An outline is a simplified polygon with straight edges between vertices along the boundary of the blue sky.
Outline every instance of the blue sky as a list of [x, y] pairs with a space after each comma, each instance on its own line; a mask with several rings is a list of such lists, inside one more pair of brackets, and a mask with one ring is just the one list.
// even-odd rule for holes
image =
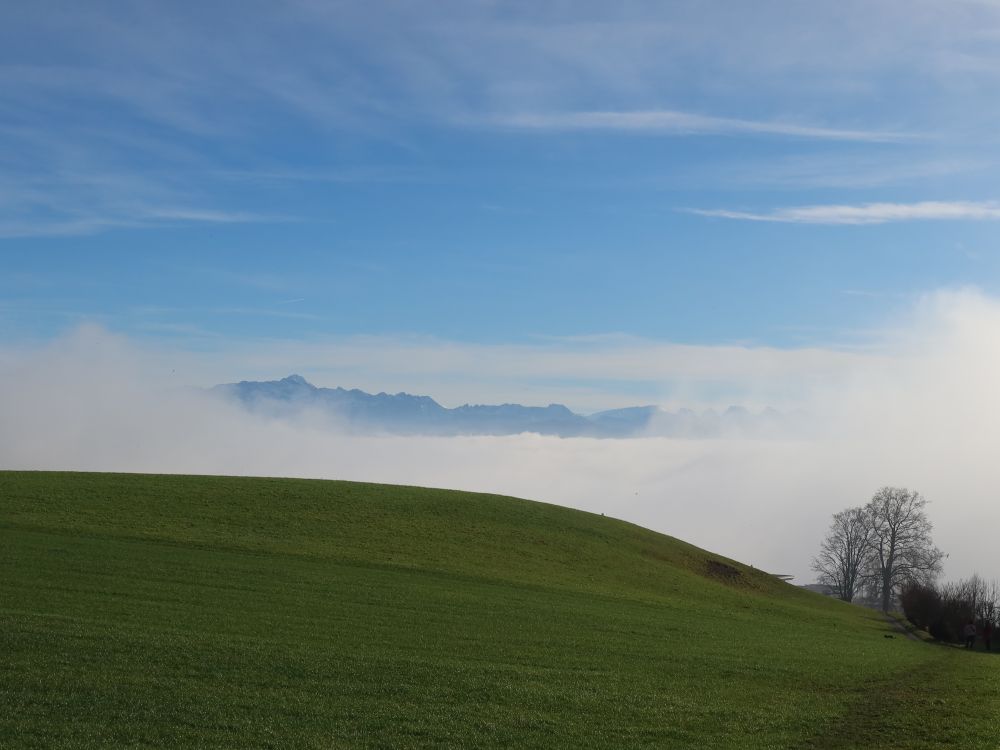
[[[865, 499], [883, 483], [918, 488], [939, 505], [934, 517], [952, 576], [997, 569], [995, 546], [1000, 357], [1000, 180], [1000, 4], [994, 0], [480, 2], [59, 2], [6, 3], [0, 30], [0, 463], [9, 468], [245, 473], [362, 479], [511, 493], [618, 515], [750, 562], [803, 576], [830, 514]], [[506, 439], [353, 439], [308, 425], [272, 424], [201, 402], [184, 386], [284, 376], [296, 371], [320, 385], [429, 394], [444, 404], [561, 402], [582, 413], [629, 405], [801, 409], [823, 427], [812, 441], [595, 441], [516, 436]]]
[[[8, 8], [0, 35], [0, 342], [12, 346], [49, 341], [89, 322], [151, 347], [216, 357], [188, 378], [197, 383], [303, 372], [324, 384], [430, 392], [442, 400], [555, 399], [593, 408], [635, 400], [753, 400], [733, 357], [821, 350], [825, 357], [870, 349], [888, 323], [935, 289], [975, 286], [992, 296], [1000, 292], [996, 128], [1000, 107], [1000, 5], [989, 1], [793, 3], [789, 2], [557, 3], [440, 2], [431, 4], [306, 2], [285, 3], [37, 3]], [[518, 356], [538, 366], [475, 378], [413, 358], [447, 359], [441, 352]], [[546, 365], [548, 356], [612, 357], [633, 351], [631, 372]], [[717, 364], [685, 381], [674, 367], [642, 363], [689, 356], [686, 346], [718, 352]]]

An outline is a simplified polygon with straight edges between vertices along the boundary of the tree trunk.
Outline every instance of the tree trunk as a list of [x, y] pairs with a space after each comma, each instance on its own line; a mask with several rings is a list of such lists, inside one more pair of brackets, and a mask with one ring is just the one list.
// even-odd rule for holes
[[881, 594], [882, 612], [888, 615], [892, 591], [892, 581], [893, 575], [892, 565], [890, 561], [883, 573], [882, 580], [882, 590]]

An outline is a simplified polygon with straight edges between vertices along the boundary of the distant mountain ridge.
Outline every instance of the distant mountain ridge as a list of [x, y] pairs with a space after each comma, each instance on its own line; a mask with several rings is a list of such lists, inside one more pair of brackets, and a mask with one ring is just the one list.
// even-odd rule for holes
[[670, 412], [655, 406], [637, 406], [603, 411], [587, 416], [575, 413], [562, 404], [551, 404], [545, 407], [525, 406], [519, 404], [442, 406], [429, 396], [412, 395], [404, 392], [371, 394], [357, 389], [316, 387], [300, 375], [294, 374], [280, 380], [268, 381], [246, 381], [217, 385], [209, 392], [235, 401], [251, 411], [272, 416], [290, 416], [316, 409], [352, 432], [415, 435], [509, 435], [527, 432], [564, 437], [618, 438], [652, 436], [709, 438], [731, 436], [766, 436], [786, 425], [785, 416], [770, 407], [756, 415], [737, 405], [720, 414], [710, 410], [700, 413], [686, 409]]

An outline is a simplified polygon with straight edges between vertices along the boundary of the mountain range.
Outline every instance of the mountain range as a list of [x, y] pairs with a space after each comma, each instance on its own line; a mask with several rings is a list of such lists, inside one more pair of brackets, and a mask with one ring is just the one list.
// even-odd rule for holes
[[577, 414], [559, 403], [541, 407], [516, 404], [443, 406], [430, 397], [403, 393], [369, 393], [356, 389], [316, 387], [300, 375], [291, 375], [280, 380], [268, 381], [246, 381], [218, 385], [209, 390], [215, 395], [235, 401], [250, 411], [274, 417], [288, 417], [317, 412], [341, 427], [355, 433], [452, 436], [457, 435], [507, 435], [527, 432], [564, 437], [582, 437], [617, 438], [655, 436], [695, 438], [768, 436], [787, 431], [789, 417], [769, 407], [755, 414], [740, 406], [732, 406], [721, 413], [709, 410], [698, 413], [687, 408], [672, 412], [653, 406], [636, 406], [603, 411], [588, 415]]

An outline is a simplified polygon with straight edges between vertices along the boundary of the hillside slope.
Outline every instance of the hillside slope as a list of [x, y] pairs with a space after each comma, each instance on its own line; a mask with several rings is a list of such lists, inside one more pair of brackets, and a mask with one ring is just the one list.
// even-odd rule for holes
[[[877, 615], [802, 591], [740, 564], [621, 521], [513, 498], [406, 487], [282, 479], [0, 472], [0, 624], [9, 658], [0, 663], [0, 747], [188, 746], [193, 747], [946, 747], [991, 747], [999, 691], [992, 659], [893, 638]], [[981, 701], [942, 700], [940, 691], [968, 691], [967, 680]]]

